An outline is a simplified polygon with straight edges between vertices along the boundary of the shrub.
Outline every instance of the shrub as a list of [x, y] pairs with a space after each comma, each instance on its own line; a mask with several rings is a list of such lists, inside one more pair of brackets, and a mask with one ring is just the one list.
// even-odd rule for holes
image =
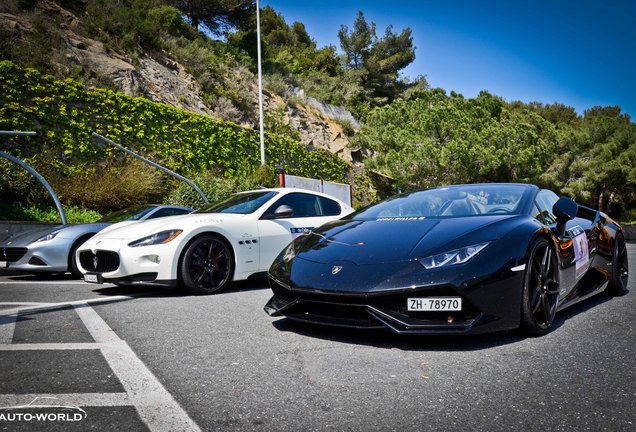
[[632, 209], [630, 210], [624, 211], [620, 219], [622, 223], [636, 223], [636, 209]]
[[[235, 172], [228, 172], [225, 176], [217, 169], [194, 173], [187, 177], [203, 192], [211, 203], [228, 198], [232, 193], [265, 187], [274, 187], [276, 183], [276, 177], [274, 171], [271, 167], [258, 167], [254, 168], [244, 165], [242, 169]], [[200, 196], [194, 189], [184, 182], [173, 180], [171, 184], [171, 190], [164, 198], [163, 202], [167, 204], [180, 205], [196, 208], [203, 206], [204, 202]]]
[[64, 203], [80, 206], [96, 210], [102, 213], [127, 207], [133, 205], [151, 203], [160, 201], [163, 194], [167, 176], [159, 170], [137, 160], [133, 160], [123, 165], [103, 164], [89, 165], [84, 170], [76, 172], [72, 175], [62, 175], [58, 173], [49, 173], [50, 181]]
[[[147, 100], [142, 98], [132, 98], [109, 90], [99, 89], [86, 90], [74, 80], [59, 81], [50, 76], [43, 76], [33, 69], [24, 70], [7, 61], [0, 61], [0, 130], [37, 130], [38, 136], [21, 145], [11, 143], [10, 147], [27, 155], [37, 155], [42, 162], [65, 174], [80, 173], [101, 160], [110, 160], [119, 152], [112, 148], [97, 148], [90, 131], [98, 131], [136, 152], [148, 157], [177, 172], [189, 170], [208, 170], [216, 166], [223, 172], [236, 170], [245, 163], [256, 165], [260, 160], [260, 145], [257, 131]], [[288, 174], [312, 177], [344, 183], [350, 165], [326, 151], [308, 151], [300, 142], [276, 135], [265, 134], [265, 149], [269, 166], [283, 166]]]
[[163, 31], [173, 36], [192, 36], [189, 29], [192, 28], [184, 22], [181, 12], [177, 9], [170, 6], [164, 5], [151, 9], [148, 13], [148, 22], [156, 24]]
[[[23, 221], [54, 222], [61, 222], [61, 217], [56, 207], [52, 206], [43, 206], [39, 207], [31, 206], [24, 206], [18, 203], [14, 203], [10, 204], [0, 203], [0, 220]], [[72, 224], [89, 223], [95, 222], [101, 217], [100, 213], [94, 211], [88, 210], [74, 206], [63, 207], [68, 223]]]
[[41, 183], [27, 171], [13, 162], [5, 158], [0, 157], [0, 202], [7, 204], [19, 203], [28, 206], [33, 205], [39, 202], [46, 202], [51, 200], [47, 191]]

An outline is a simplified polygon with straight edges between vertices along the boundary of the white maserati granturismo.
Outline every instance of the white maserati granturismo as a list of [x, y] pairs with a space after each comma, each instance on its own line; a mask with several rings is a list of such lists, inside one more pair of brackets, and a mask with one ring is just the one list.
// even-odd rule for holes
[[187, 215], [149, 220], [122, 227], [106, 228], [88, 240], [76, 252], [76, 262], [86, 282], [101, 283], [107, 282], [119, 285], [144, 284], [174, 287], [196, 294], [210, 294], [220, 291], [232, 280], [244, 280], [257, 275], [264, 275], [276, 257], [294, 238], [323, 224], [354, 212], [349, 205], [322, 193], [292, 188], [276, 188], [250, 191], [239, 193], [222, 202], [214, 204]]

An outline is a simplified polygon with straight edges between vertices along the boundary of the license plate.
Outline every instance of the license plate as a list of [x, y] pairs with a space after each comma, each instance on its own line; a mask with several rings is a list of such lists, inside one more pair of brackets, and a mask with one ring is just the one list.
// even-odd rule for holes
[[85, 282], [94, 283], [101, 283], [99, 279], [99, 275], [95, 274], [85, 274], [84, 276], [84, 280]]
[[0, 261], [0, 268], [7, 268], [9, 267], [9, 263], [6, 261]]
[[461, 311], [462, 307], [462, 297], [427, 297], [425, 298], [407, 298], [407, 306], [409, 311]]

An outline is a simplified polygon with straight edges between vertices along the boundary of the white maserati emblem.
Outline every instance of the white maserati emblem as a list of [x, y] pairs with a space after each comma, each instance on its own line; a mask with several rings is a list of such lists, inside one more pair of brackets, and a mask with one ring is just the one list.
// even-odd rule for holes
[[342, 270], [342, 266], [333, 266], [331, 271], [332, 275], [336, 275], [338, 273]]
[[98, 263], [98, 258], [95, 254], [93, 258], [93, 263], [94, 269], [97, 269]]

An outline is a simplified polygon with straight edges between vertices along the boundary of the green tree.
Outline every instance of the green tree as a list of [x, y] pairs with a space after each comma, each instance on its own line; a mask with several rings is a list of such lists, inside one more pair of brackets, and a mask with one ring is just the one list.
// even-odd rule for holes
[[372, 155], [365, 161], [365, 165], [395, 180], [404, 188], [413, 188], [462, 182], [496, 181], [509, 182], [535, 182], [549, 162], [551, 151], [549, 144], [555, 140], [555, 127], [535, 113], [511, 109], [503, 100], [484, 91], [475, 99], [465, 99], [456, 95], [448, 97], [440, 88], [423, 92], [414, 100], [398, 100], [387, 106], [370, 111], [362, 130], [355, 137], [356, 143], [372, 150]]
[[636, 175], [634, 162], [636, 154], [636, 125], [630, 121], [630, 116], [621, 113], [620, 107], [594, 107], [584, 113], [582, 128], [588, 135], [591, 145], [589, 153], [589, 163], [584, 171], [583, 175], [593, 187], [590, 192], [593, 205], [604, 211], [610, 211], [615, 203], [625, 205], [636, 189], [636, 182], [634, 182]]
[[[263, 65], [265, 70], [271, 73], [293, 74], [303, 74], [309, 71], [320, 71], [332, 76], [337, 75], [339, 70], [339, 62], [333, 46], [317, 49], [316, 42], [310, 37], [303, 24], [297, 21], [288, 26], [283, 16], [267, 5], [261, 11], [260, 16]], [[250, 24], [243, 29], [228, 35], [228, 40], [231, 44], [245, 50], [255, 61], [257, 54], [255, 14], [251, 19]]]
[[364, 68], [365, 64], [368, 60], [371, 54], [371, 50], [373, 45], [377, 40], [375, 23], [368, 24], [361, 10], [358, 14], [354, 22], [352, 31], [345, 25], [341, 25], [338, 35], [341, 47], [346, 58], [346, 63], [348, 67], [355, 69], [360, 69]]
[[406, 28], [399, 34], [393, 32], [392, 26], [388, 26], [382, 38], [377, 38], [375, 22], [367, 23], [363, 13], [359, 11], [351, 30], [345, 25], [341, 26], [338, 35], [344, 55], [347, 68], [358, 76], [362, 86], [372, 90], [372, 97], [376, 98], [375, 105], [381, 105], [395, 99], [398, 93], [406, 87], [398, 80], [400, 71], [415, 60], [415, 49], [410, 28]]
[[236, 27], [239, 28], [255, 13], [255, 1], [251, 0], [166, 0], [171, 4], [183, 12], [187, 17], [192, 27], [198, 30], [201, 25], [214, 33], [219, 34], [228, 29]]

